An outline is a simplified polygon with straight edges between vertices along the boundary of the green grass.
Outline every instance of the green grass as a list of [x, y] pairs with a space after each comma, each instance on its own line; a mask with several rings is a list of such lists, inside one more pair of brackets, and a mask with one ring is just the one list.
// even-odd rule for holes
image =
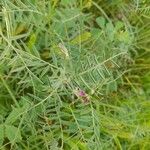
[[36, 150], [40, 149], [45, 150], [113, 150], [149, 150], [150, 144], [150, 109], [149, 92], [150, 84], [149, 57], [150, 43], [149, 39], [150, 35], [149, 24], [150, 16], [149, 1], [144, 1], [136, 0], [132, 1], [114, 0], [98, 0], [33, 0], [1, 0], [0, 3], [0, 103], [0, 149], [5, 150]]

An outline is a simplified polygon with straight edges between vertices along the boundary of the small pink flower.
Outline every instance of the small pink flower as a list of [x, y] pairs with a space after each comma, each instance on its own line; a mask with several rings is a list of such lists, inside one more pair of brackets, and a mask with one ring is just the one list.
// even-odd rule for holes
[[86, 96], [86, 93], [82, 90], [80, 90], [78, 94], [81, 98], [82, 97]]
[[81, 102], [88, 103], [89, 102], [89, 98], [85, 91], [78, 88], [78, 89], [75, 90], [75, 95], [83, 101]]

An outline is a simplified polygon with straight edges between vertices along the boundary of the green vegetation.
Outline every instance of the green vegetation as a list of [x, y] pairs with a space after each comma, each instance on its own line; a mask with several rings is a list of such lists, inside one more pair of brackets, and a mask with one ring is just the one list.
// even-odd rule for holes
[[3, 150], [103, 150], [150, 150], [150, 145], [150, 64], [150, 1], [148, 0], [0, 0], [0, 149]]

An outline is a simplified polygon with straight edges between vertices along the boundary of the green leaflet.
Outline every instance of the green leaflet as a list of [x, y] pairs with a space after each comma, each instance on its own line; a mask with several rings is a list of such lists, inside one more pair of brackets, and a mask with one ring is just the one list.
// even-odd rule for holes
[[105, 18], [101, 17], [98, 17], [97, 19], [96, 17], [96, 21], [100, 28], [101, 26], [102, 30], [105, 26], [106, 22]]
[[[123, 129], [118, 129], [120, 128], [116, 129], [118, 128], [114, 129], [113, 128], [111, 129], [105, 129], [105, 132], [112, 135], [116, 135], [118, 137], [122, 139], [133, 139], [134, 138], [134, 134], [130, 133], [132, 132], [127, 131], [123, 131]], [[115, 127], [114, 126], [114, 128], [115, 128]]]
[[[134, 138], [134, 134], [130, 133], [131, 132], [119, 131], [117, 135], [119, 137], [123, 139], [133, 139]], [[113, 134], [114, 134], [114, 133], [113, 132]]]
[[120, 31], [117, 35], [118, 40], [121, 42], [123, 42], [127, 44], [131, 42], [132, 41], [128, 31]]
[[90, 38], [91, 38], [91, 33], [89, 32], [85, 32], [81, 34], [74, 38], [71, 42], [73, 44], [79, 44], [85, 42]]
[[13, 110], [12, 111], [6, 119], [5, 123], [11, 125], [9, 124], [13, 124], [16, 120], [20, 118], [20, 116], [24, 114], [25, 113], [27, 113], [25, 111], [29, 108], [29, 104], [28, 103], [24, 103], [24, 106], [20, 108], [13, 108]]
[[11, 143], [15, 143], [13, 142], [18, 141], [22, 139], [20, 130], [17, 128], [13, 126], [5, 125], [5, 136], [9, 139]]
[[40, 58], [40, 55], [38, 49], [37, 51], [35, 44], [36, 46], [37, 36], [34, 32], [32, 35], [31, 33], [31, 35], [28, 42], [27, 43], [27, 47], [28, 47], [27, 51], [31, 54], [35, 55], [35, 56]]
[[16, 35], [20, 34], [26, 30], [26, 25], [22, 23], [18, 25], [16, 29], [14, 34]]
[[92, 7], [92, 0], [85, 0], [84, 4], [84, 8], [85, 6], [88, 10], [89, 9]]
[[10, 125], [1, 124], [0, 127], [0, 145], [1, 147], [5, 138], [8, 138], [11, 143], [13, 143], [22, 139], [20, 129], [14, 126]]
[[30, 51], [30, 53], [34, 53], [32, 51], [34, 45], [35, 45], [36, 40], [36, 36], [33, 32], [33, 35], [32, 33], [27, 44], [28, 47]]
[[13, 110], [6, 119], [5, 123], [8, 124], [12, 124], [18, 119], [19, 119], [24, 110], [21, 108], [14, 108]]

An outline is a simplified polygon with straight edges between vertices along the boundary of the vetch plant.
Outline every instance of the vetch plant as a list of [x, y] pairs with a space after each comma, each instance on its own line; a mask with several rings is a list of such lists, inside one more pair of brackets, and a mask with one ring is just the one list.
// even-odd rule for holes
[[[134, 7], [136, 3], [117, 0], [117, 1], [72, 0], [43, 0], [14, 0], [1, 0], [0, 21], [1, 21], [0, 28], [0, 149], [11, 149], [15, 150], [19, 149], [44, 150], [54, 149], [59, 150], [85, 150], [122, 149], [143, 149], [148, 147], [149, 133], [148, 119], [149, 115], [149, 102], [142, 96], [137, 98], [133, 96], [123, 98], [122, 95], [130, 94], [129, 90], [130, 88], [136, 91], [134, 86], [130, 81], [131, 73], [128, 68], [133, 63], [132, 56], [137, 47], [146, 50], [148, 49], [145, 40], [141, 46], [139, 40], [144, 39], [150, 34], [142, 28], [140, 37], [137, 36], [138, 23], [136, 27], [132, 25], [131, 16], [134, 15], [130, 10], [127, 15], [125, 7], [129, 9]], [[139, 17], [137, 15], [133, 21], [141, 22], [142, 17], [137, 21]], [[126, 85], [131, 85], [129, 89], [126, 89]], [[148, 75], [142, 81], [148, 80]], [[139, 12], [138, 8], [142, 8], [137, 6], [137, 12]], [[139, 6], [145, 7], [141, 3]], [[120, 13], [121, 17], [116, 16]], [[145, 109], [146, 113], [141, 112]], [[149, 23], [146, 23], [147, 28]]]

